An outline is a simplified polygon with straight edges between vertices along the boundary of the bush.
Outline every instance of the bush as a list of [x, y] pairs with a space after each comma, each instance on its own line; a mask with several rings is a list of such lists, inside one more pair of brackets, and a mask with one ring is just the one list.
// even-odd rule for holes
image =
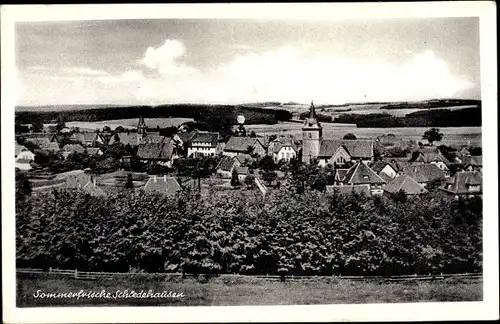
[[285, 188], [269, 192], [264, 201], [258, 191], [233, 191], [222, 196], [215, 193], [195, 199], [191, 193], [181, 193], [176, 197], [170, 198], [142, 193], [133, 195], [122, 193], [97, 198], [77, 191], [58, 190], [16, 201], [16, 258], [18, 267], [76, 269], [87, 271], [103, 271], [124, 272], [128, 271], [206, 273], [232, 273], [302, 275], [387, 275], [477, 272], [482, 270], [482, 198], [457, 201], [429, 194], [409, 199], [369, 198], [357, 195], [344, 196], [307, 191], [300, 195]]

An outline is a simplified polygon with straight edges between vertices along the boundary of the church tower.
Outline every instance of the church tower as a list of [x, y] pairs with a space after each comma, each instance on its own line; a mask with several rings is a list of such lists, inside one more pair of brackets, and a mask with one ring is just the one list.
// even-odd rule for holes
[[322, 128], [319, 122], [318, 122], [315, 110], [314, 104], [315, 103], [311, 102], [309, 117], [305, 121], [302, 129], [303, 133], [302, 162], [309, 163], [314, 159], [318, 158], [319, 154], [322, 137]]
[[143, 116], [141, 115], [139, 118], [139, 122], [137, 128], [137, 138], [138, 144], [144, 143], [145, 139], [145, 138], [147, 135], [147, 127], [144, 120]]

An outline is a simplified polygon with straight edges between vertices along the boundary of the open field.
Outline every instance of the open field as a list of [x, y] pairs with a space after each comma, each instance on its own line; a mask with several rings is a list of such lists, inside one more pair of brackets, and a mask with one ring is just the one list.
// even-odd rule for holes
[[[422, 141], [421, 136], [430, 127], [382, 128], [358, 128], [354, 125], [339, 126], [339, 124], [321, 123], [323, 127], [323, 137], [327, 139], [336, 139], [341, 138], [348, 133], [353, 133], [358, 138], [370, 138], [374, 139], [379, 136], [391, 133], [409, 140]], [[435, 145], [467, 145], [470, 140], [470, 145], [477, 146], [481, 146], [481, 127], [441, 127], [440, 130], [444, 135], [442, 142], [435, 142]], [[302, 123], [283, 122], [275, 125], [250, 125], [246, 126], [248, 131], [254, 130], [260, 136], [275, 134], [293, 135], [300, 140], [302, 137]]]
[[[69, 306], [175, 306], [284, 305], [370, 303], [425, 302], [454, 301], [482, 301], [482, 279], [459, 279], [453, 278], [435, 281], [386, 282], [380, 280], [364, 281], [322, 277], [304, 281], [298, 280], [281, 282], [252, 277], [237, 276], [227, 277], [218, 277], [207, 280], [199, 280], [192, 278], [130, 276], [113, 279], [86, 280], [70, 278], [63, 278], [54, 274], [30, 274], [18, 273], [16, 302], [18, 307]], [[118, 290], [153, 291], [153, 293], [171, 292], [184, 294], [183, 298], [84, 298], [77, 300], [76, 298], [42, 299], [32, 297], [38, 291], [46, 293], [78, 292], [82, 290], [98, 292], [104, 290], [112, 295]]]

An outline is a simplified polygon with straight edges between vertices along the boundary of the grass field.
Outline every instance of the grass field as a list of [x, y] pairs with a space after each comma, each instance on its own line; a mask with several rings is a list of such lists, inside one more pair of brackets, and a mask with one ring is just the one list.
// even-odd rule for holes
[[[219, 277], [208, 280], [199, 280], [192, 278], [183, 279], [172, 277], [131, 277], [114, 279], [86, 280], [70, 278], [62, 278], [53, 274], [18, 274], [17, 285], [17, 307], [67, 306], [203, 306], [258, 305], [291, 305], [369, 303], [427, 302], [450, 301], [482, 301], [482, 279], [447, 279], [435, 281], [391, 282], [374, 281], [364, 282], [332, 278], [318, 278], [305, 281], [291, 281], [281, 282], [249, 277]], [[113, 294], [118, 290], [152, 291], [158, 293], [171, 291], [177, 294], [183, 293], [184, 297], [176, 298], [92, 298], [42, 299], [32, 297], [39, 291], [49, 293], [77, 292], [81, 290], [99, 292], [104, 290]]]
[[[348, 133], [352, 133], [358, 138], [368, 138], [375, 139], [379, 136], [391, 133], [401, 137], [406, 140], [412, 140], [426, 142], [421, 139], [423, 133], [431, 127], [384, 128], [358, 128], [354, 125], [350, 126], [339, 126], [338, 124], [322, 123], [323, 131], [323, 138], [328, 139], [339, 139]], [[436, 146], [441, 144], [450, 145], [466, 145], [481, 146], [482, 131], [482, 127], [441, 127], [440, 130], [444, 135], [442, 142], [435, 142]], [[293, 135], [298, 139], [302, 139], [302, 129], [303, 125], [299, 123], [287, 122], [283, 122], [275, 125], [246, 125], [247, 131], [254, 131], [260, 136], [275, 134]]]

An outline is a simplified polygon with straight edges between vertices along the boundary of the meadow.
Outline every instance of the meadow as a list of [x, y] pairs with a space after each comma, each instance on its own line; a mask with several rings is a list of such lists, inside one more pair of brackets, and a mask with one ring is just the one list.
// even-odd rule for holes
[[[350, 133], [354, 134], [358, 138], [368, 138], [375, 139], [379, 136], [387, 134], [394, 134], [403, 138], [406, 140], [423, 141], [421, 137], [428, 127], [410, 127], [388, 128], [358, 128], [354, 125], [348, 124], [343, 125], [339, 124], [326, 123], [322, 123], [323, 129], [323, 138], [328, 139], [337, 139], [342, 138], [345, 134]], [[482, 131], [482, 127], [443, 127], [439, 129], [444, 135], [443, 141], [435, 142], [435, 145], [466, 145], [481, 146]], [[246, 126], [248, 131], [253, 131], [262, 136], [274, 134], [293, 135], [298, 139], [302, 139], [302, 123], [283, 122], [275, 125], [250, 125]]]
[[[169, 276], [121, 276], [111, 279], [87, 280], [61, 277], [55, 274], [30, 274], [18, 273], [16, 303], [18, 307], [91, 306], [220, 306], [243, 305], [297, 305], [320, 304], [385, 303], [459, 301], [482, 301], [482, 279], [461, 279], [451, 278], [434, 281], [418, 281], [388, 282], [381, 280], [357, 281], [332, 277], [320, 277], [309, 280], [296, 280], [282, 282], [247, 276], [222, 276], [209, 279], [203, 278], [182, 278]], [[113, 294], [118, 290], [152, 291], [157, 294], [166, 291], [185, 294], [183, 298], [146, 298], [108, 299], [102, 298], [62, 299], [36, 299], [32, 296], [39, 290], [46, 293], [69, 292], [77, 292], [81, 290], [100, 292], [104, 290]]]

